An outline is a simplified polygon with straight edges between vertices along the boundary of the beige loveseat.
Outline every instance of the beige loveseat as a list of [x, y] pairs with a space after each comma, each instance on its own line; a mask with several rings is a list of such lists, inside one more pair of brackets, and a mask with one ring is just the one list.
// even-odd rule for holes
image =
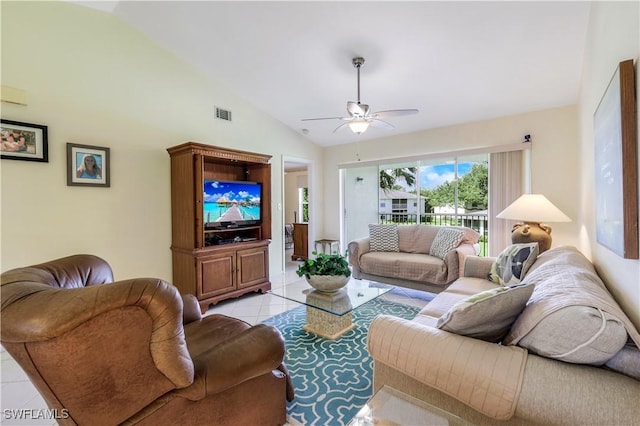
[[[465, 256], [479, 254], [478, 240], [480, 235], [474, 230], [464, 227], [420, 225], [370, 225], [370, 232], [372, 227], [385, 228], [397, 228], [397, 244], [395, 249], [386, 246], [381, 250], [374, 250], [371, 236], [353, 240], [348, 245], [348, 251], [353, 277], [357, 279], [369, 279], [416, 289], [438, 293], [459, 277], [462, 263]], [[434, 255], [434, 248], [447, 232], [459, 233], [460, 237], [458, 242], [441, 252], [441, 257]]]
[[640, 423], [640, 335], [610, 295], [589, 261], [575, 248], [566, 246], [553, 249], [539, 255], [517, 288], [533, 287], [531, 296], [525, 295], [526, 308], [515, 315], [515, 321], [507, 326], [508, 333], [499, 344], [464, 335], [464, 331], [454, 333], [438, 328], [438, 318], [447, 318], [453, 305], [471, 295], [500, 286], [486, 279], [494, 259], [467, 257], [463, 276], [436, 297], [412, 321], [388, 316], [379, 316], [371, 324], [368, 339], [368, 349], [374, 361], [374, 390], [387, 385], [449, 411], [474, 424], [632, 425]]

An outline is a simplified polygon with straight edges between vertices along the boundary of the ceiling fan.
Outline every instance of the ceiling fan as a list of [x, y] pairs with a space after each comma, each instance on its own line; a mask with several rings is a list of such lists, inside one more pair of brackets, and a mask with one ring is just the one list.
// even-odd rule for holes
[[407, 109], [389, 110], [374, 112], [370, 112], [369, 105], [362, 104], [360, 100], [360, 69], [365, 61], [363, 57], [357, 57], [352, 59], [352, 64], [357, 70], [357, 102], [347, 101], [347, 107], [348, 117], [331, 117], [302, 119], [302, 121], [331, 120], [335, 119], [345, 121], [347, 121], [334, 129], [334, 133], [339, 130], [348, 126], [355, 134], [361, 134], [367, 130], [369, 126], [387, 129], [394, 129], [393, 125], [385, 121], [381, 120], [381, 118], [410, 115], [419, 113], [417, 109]]

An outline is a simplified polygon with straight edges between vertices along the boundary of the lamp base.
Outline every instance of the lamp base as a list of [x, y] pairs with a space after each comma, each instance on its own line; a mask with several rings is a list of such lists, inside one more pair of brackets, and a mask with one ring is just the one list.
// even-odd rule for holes
[[539, 254], [547, 250], [551, 247], [552, 238], [551, 237], [551, 227], [542, 223], [528, 222], [514, 224], [511, 238], [513, 244], [522, 243], [527, 243], [538, 242]]

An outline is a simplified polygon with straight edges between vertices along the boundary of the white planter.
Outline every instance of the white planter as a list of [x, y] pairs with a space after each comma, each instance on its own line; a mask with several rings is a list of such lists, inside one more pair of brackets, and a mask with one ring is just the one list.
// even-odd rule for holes
[[328, 293], [333, 293], [344, 287], [349, 281], [349, 277], [332, 275], [312, 275], [308, 278], [304, 277], [309, 284], [309, 285], [318, 291]]

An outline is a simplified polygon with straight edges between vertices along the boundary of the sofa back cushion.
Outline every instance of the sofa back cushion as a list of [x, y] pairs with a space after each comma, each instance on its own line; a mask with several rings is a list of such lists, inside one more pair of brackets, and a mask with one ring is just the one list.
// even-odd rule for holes
[[601, 365], [614, 356], [626, 344], [628, 332], [636, 342], [640, 341], [640, 337], [630, 321], [609, 293], [590, 262], [574, 247], [565, 246], [552, 249], [541, 254], [531, 268], [522, 282], [536, 285], [535, 289], [526, 308], [517, 319], [505, 340], [505, 344], [517, 344], [543, 356], [568, 362]]
[[432, 245], [438, 233], [442, 229], [455, 229], [462, 232], [462, 238], [458, 244], [474, 244], [478, 242], [480, 234], [473, 230], [467, 227], [426, 225], [402, 225], [398, 226], [399, 246], [399, 251], [408, 253], [431, 254]]
[[449, 228], [456, 229], [462, 231], [463, 237], [460, 244], [470, 244], [472, 245], [478, 243], [480, 236], [478, 232], [470, 228], [461, 226], [450, 226]]
[[623, 325], [618, 318], [600, 309], [581, 305], [566, 307], [549, 314], [532, 330], [520, 340], [519, 346], [527, 348], [531, 352], [547, 357], [574, 363], [601, 365], [617, 354], [627, 340], [627, 334]]
[[431, 247], [440, 227], [429, 225], [402, 225], [398, 227], [399, 243], [399, 249], [401, 252], [410, 253], [429, 254]]

